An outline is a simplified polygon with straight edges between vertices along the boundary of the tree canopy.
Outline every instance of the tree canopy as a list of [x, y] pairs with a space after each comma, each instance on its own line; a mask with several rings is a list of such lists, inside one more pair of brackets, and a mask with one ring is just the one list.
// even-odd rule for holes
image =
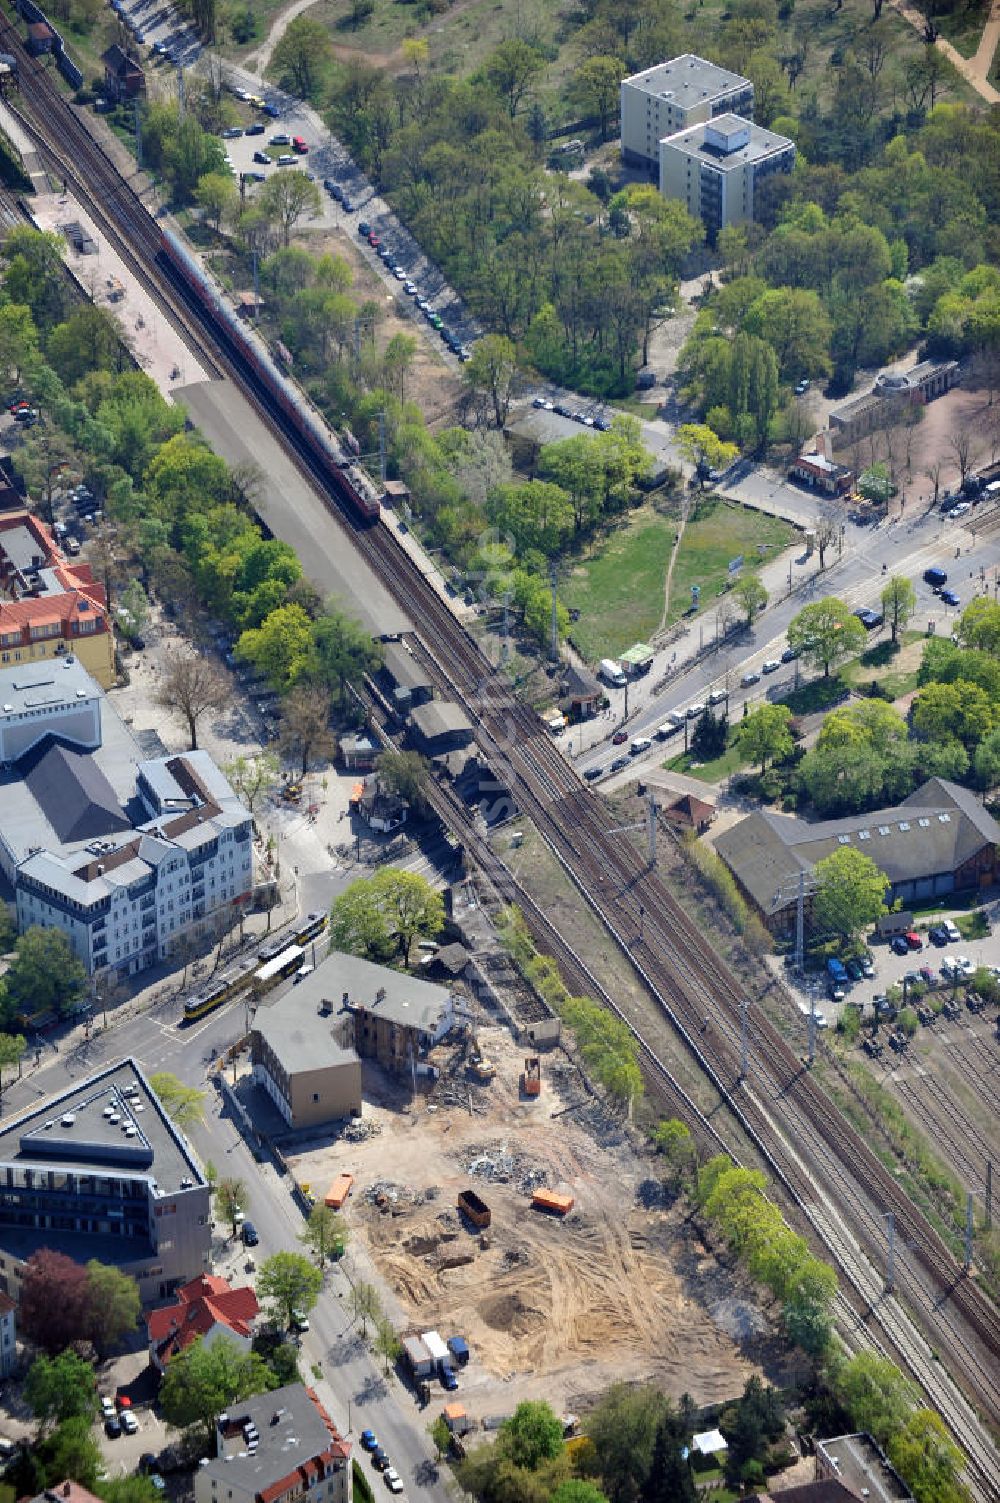
[[412, 944], [416, 938], [434, 939], [444, 925], [444, 905], [439, 892], [422, 875], [384, 866], [372, 878], [355, 880], [334, 902], [331, 909], [330, 936], [334, 948], [373, 959], [385, 959], [397, 952], [408, 965]]

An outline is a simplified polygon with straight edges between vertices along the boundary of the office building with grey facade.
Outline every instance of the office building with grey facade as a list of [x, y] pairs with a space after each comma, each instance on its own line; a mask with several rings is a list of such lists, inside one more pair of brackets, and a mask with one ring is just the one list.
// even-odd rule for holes
[[155, 1302], [210, 1269], [211, 1241], [210, 1189], [184, 1136], [167, 1116], [136, 1061], [126, 1058], [4, 1124], [0, 1133], [0, 1282], [8, 1294], [17, 1297], [24, 1264], [34, 1251], [47, 1247], [84, 1263], [92, 1258], [119, 1268], [136, 1279], [144, 1305]]

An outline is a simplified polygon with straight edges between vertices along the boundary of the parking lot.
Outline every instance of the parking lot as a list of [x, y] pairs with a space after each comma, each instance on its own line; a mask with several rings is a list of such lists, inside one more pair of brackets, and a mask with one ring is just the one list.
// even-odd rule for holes
[[994, 900], [985, 911], [992, 933], [981, 939], [957, 939], [938, 946], [929, 940], [929, 931], [949, 918], [954, 922], [963, 916], [959, 910], [918, 918], [915, 923], [915, 932], [921, 943], [919, 950], [909, 948], [901, 954], [894, 951], [889, 940], [869, 941], [868, 948], [874, 973], [872, 977], [853, 980], [845, 987], [843, 1001], [832, 1000], [827, 975], [815, 973], [799, 979], [791, 968], [784, 968], [779, 957], [773, 963], [782, 968], [785, 982], [803, 1011], [803, 1037], [808, 1026], [807, 1016], [812, 1000], [828, 1026], [835, 1026], [844, 1008], [860, 1005], [865, 1016], [871, 1016], [875, 998], [885, 996], [894, 986], [902, 987], [904, 978], [918, 979], [926, 985], [926, 978], [920, 975], [922, 967], [930, 970], [935, 985], [950, 993], [951, 978], [942, 974], [942, 966], [951, 969], [957, 961], [968, 961], [968, 974], [980, 967], [1000, 968], [1000, 900]]

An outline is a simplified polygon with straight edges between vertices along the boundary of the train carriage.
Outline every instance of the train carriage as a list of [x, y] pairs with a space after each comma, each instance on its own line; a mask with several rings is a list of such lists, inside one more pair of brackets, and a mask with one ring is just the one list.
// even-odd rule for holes
[[174, 270], [223, 327], [227, 335], [250, 365], [270, 395], [325, 467], [331, 485], [365, 521], [377, 521], [381, 510], [380, 494], [371, 479], [344, 448], [305, 395], [284, 376], [263, 341], [241, 319], [209, 274], [173, 231], [164, 226], [161, 231], [161, 249]]

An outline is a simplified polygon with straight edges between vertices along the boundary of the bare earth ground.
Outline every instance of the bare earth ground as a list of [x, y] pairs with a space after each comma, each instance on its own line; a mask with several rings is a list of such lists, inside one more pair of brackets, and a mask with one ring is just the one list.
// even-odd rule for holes
[[[636, 1191], [657, 1169], [621, 1140], [610, 1146], [590, 1133], [574, 1114], [557, 1115], [582, 1096], [575, 1069], [558, 1049], [542, 1057], [542, 1095], [534, 1101], [520, 1096], [521, 1051], [505, 1026], [479, 1027], [480, 1046], [498, 1069], [491, 1087], [473, 1086], [473, 1109], [418, 1097], [408, 1109], [376, 1104], [364, 1110], [382, 1131], [359, 1143], [327, 1144], [291, 1157], [292, 1171], [318, 1194], [336, 1172], [351, 1171], [357, 1180], [346, 1210], [350, 1226], [393, 1291], [410, 1331], [465, 1335], [472, 1349], [472, 1361], [462, 1376], [462, 1400], [473, 1418], [508, 1414], [522, 1399], [543, 1397], [565, 1411], [577, 1410], [614, 1380], [655, 1380], [676, 1397], [687, 1389], [700, 1404], [733, 1395], [770, 1355], [766, 1322], [746, 1289], [738, 1289], [677, 1208], [645, 1208]], [[576, 1208], [563, 1220], [530, 1210], [530, 1187], [541, 1184], [573, 1194]], [[492, 1226], [484, 1237], [456, 1214], [456, 1196], [471, 1186], [492, 1210]], [[502, 1162], [503, 1183], [468, 1168], [476, 1159]], [[381, 1206], [374, 1203], [374, 1186], [381, 1186]]]

